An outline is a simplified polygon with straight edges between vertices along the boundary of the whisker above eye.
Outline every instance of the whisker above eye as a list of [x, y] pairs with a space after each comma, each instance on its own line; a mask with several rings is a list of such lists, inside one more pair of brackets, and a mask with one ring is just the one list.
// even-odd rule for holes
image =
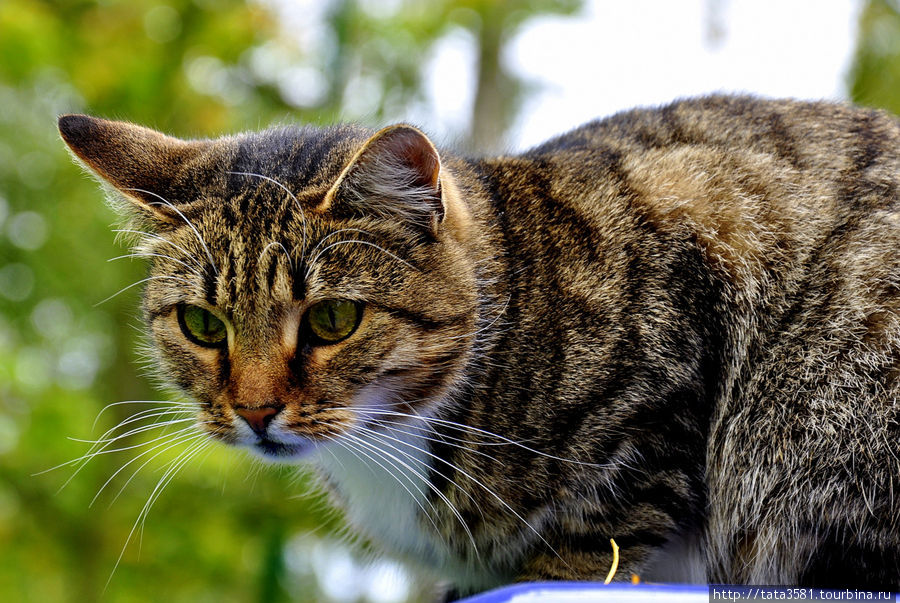
[[285, 255], [289, 264], [291, 274], [295, 273], [294, 272], [293, 260], [292, 259], [289, 252], [283, 244], [277, 241], [272, 241], [263, 248], [259, 255], [257, 261], [258, 265], [262, 258], [268, 249], [274, 246], [278, 246], [281, 248]]
[[140, 258], [157, 257], [169, 260], [183, 266], [197, 276], [201, 277], [204, 275], [194, 267], [182, 261], [165, 254], [153, 253], [146, 252], [148, 253], [131, 253], [114, 257], [106, 261], [110, 262], [122, 259], [135, 258]]
[[400, 262], [416, 272], [420, 272], [420, 270], [408, 262], [380, 246], [374, 243], [357, 239], [347, 240], [338, 241], [327, 246], [314, 257], [309, 263], [304, 278], [308, 279], [314, 266], [316, 261], [325, 253], [336, 246], [343, 244], [349, 244], [354, 243], [371, 246], [381, 251], [399, 262]]
[[373, 237], [375, 236], [373, 234], [365, 230], [357, 228], [342, 228], [329, 233], [322, 237], [310, 251], [310, 255], [315, 254], [319, 247], [331, 238], [342, 233], [349, 232], [354, 232]]
[[148, 205], [163, 205], [168, 207], [178, 214], [195, 235], [206, 253], [214, 272], [218, 275], [218, 270], [212, 255], [206, 243], [193, 223], [179, 210], [170, 202], [158, 194], [144, 189], [136, 188], [123, 188], [122, 190], [138, 192], [148, 194], [160, 200], [159, 202], [152, 202]]
[[304, 226], [302, 234], [301, 255], [300, 264], [302, 265], [305, 255], [307, 237], [305, 213], [300, 202], [291, 190], [275, 179], [271, 177], [257, 173], [247, 172], [226, 171], [227, 174], [239, 175], [259, 178], [269, 182], [279, 187], [288, 194], [295, 203], [300, 213], [302, 222]]
[[169, 275], [158, 275], [145, 278], [138, 281], [121, 289], [112, 295], [94, 304], [94, 307], [99, 306], [126, 291], [134, 287], [153, 280], [175, 280], [192, 287], [193, 283], [186, 279]]
[[207, 271], [206, 266], [197, 259], [194, 254], [170, 240], [157, 234], [131, 229], [116, 229], [112, 231], [121, 234], [135, 234], [150, 239], [156, 240], [173, 247], [185, 254], [189, 258], [205, 273]]

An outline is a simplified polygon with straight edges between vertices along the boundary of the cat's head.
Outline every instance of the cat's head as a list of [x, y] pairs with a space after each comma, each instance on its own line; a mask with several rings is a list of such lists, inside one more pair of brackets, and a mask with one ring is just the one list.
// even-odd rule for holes
[[400, 124], [373, 134], [358, 128], [284, 128], [208, 141], [183, 141], [131, 124], [69, 114], [59, 119], [60, 134], [78, 158], [109, 185], [122, 204], [137, 241], [136, 253], [150, 260], [142, 306], [161, 376], [199, 403], [199, 423], [215, 438], [250, 448], [270, 458], [290, 459], [373, 420], [399, 420], [438, 401], [457, 383], [472, 348], [478, 304], [474, 263], [470, 251], [471, 215], [431, 142], [417, 129]]

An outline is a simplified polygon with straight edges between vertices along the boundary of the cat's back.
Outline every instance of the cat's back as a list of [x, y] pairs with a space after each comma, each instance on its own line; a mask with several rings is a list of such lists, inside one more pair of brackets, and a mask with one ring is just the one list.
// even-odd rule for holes
[[834, 231], [857, 221], [882, 223], [880, 237], [895, 238], [899, 222], [897, 192], [900, 181], [900, 121], [884, 112], [836, 103], [762, 99], [738, 96], [713, 96], [679, 101], [662, 107], [628, 111], [584, 125], [518, 156], [487, 161], [484, 165], [504, 211], [515, 215], [513, 230], [527, 237], [549, 226], [561, 240], [607, 230], [611, 221], [639, 222], [664, 235], [697, 241], [711, 263], [733, 278], [775, 250], [787, 261], [801, 260]]
[[[585, 125], [518, 156], [484, 161], [481, 170], [492, 194], [508, 246], [513, 302], [535, 325], [535, 340], [550, 321], [580, 350], [598, 350], [600, 343], [622, 339], [646, 348], [635, 356], [660, 354], [666, 371], [675, 357], [708, 358], [706, 394], [712, 405], [721, 409], [756, 388], [750, 381], [777, 383], [787, 392], [822, 387], [815, 376], [845, 371], [844, 384], [828, 383], [817, 403], [837, 411], [847, 398], [839, 388], [877, 388], [874, 406], [887, 410], [900, 384], [900, 255], [900, 122], [883, 112], [834, 103], [713, 96], [681, 101], [658, 108], [629, 111]], [[843, 444], [836, 438], [821, 456], [833, 455]], [[760, 400], [773, 393], [760, 385]], [[867, 411], [884, 415], [870, 405]]]
[[[706, 483], [691, 485], [699, 509], [708, 495], [709, 571], [722, 579], [752, 583], [852, 584], [857, 579], [842, 561], [873, 555], [872, 583], [895, 581], [900, 541], [894, 485], [900, 478], [900, 463], [895, 452], [900, 432], [900, 173], [900, 124], [883, 112], [830, 103], [715, 96], [626, 112], [581, 127], [516, 157], [499, 158], [481, 163], [510, 253], [511, 306], [522, 318], [518, 343], [552, 347], [554, 361], [543, 365], [527, 354], [513, 360], [537, 376], [526, 384], [534, 396], [554, 400], [554, 421], [582, 426], [582, 434], [607, 428], [613, 413], [596, 401], [614, 399], [639, 447], [654, 450], [653, 433], [666, 431], [664, 459], [672, 459], [671, 444], [679, 443]], [[829, 550], [850, 550], [842, 560], [829, 555]]]
[[832, 170], [865, 169], [880, 159], [897, 156], [900, 139], [900, 121], [885, 112], [826, 101], [769, 100], [748, 96], [715, 95], [678, 101], [659, 107], [634, 109], [591, 122], [546, 142], [525, 153], [524, 157], [543, 160], [578, 156], [601, 162], [609, 160], [610, 154], [619, 159], [635, 154], [664, 150], [670, 151], [686, 146], [710, 150], [768, 155], [798, 170]]

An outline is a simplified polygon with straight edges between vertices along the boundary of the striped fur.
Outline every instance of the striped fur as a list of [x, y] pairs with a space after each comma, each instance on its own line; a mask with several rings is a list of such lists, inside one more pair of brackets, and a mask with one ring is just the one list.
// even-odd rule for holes
[[[715, 96], [622, 113], [584, 126], [521, 155], [476, 160], [438, 151], [407, 125], [374, 133], [355, 127], [285, 128], [209, 141], [181, 142], [129, 124], [71, 116], [60, 119], [63, 136], [80, 159], [131, 200], [141, 253], [152, 254], [144, 308], [165, 378], [202, 404], [213, 436], [284, 460], [318, 455], [326, 481], [362, 531], [386, 543], [387, 548], [449, 577], [462, 593], [517, 579], [598, 579], [610, 569], [609, 537], [621, 547], [620, 577], [704, 578], [715, 582], [900, 588], [900, 450], [900, 207], [897, 196], [900, 127], [886, 114], [833, 104]], [[311, 346], [298, 327], [311, 303], [336, 297], [366, 304], [355, 334], [337, 345]], [[207, 307], [229, 323], [226, 349], [197, 348], [182, 336], [172, 309], [183, 302]], [[283, 408], [272, 423], [267, 447], [235, 415], [235, 408], [276, 403]], [[348, 482], [330, 452], [371, 469], [373, 484]], [[361, 508], [375, 482], [398, 489], [373, 496], [373, 508]], [[700, 560], [693, 568], [677, 570], [665, 559], [688, 556]]]

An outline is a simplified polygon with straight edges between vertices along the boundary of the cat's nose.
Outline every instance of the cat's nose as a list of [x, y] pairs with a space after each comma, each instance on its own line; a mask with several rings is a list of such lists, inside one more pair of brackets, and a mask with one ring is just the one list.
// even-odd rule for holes
[[272, 419], [281, 411], [282, 407], [270, 406], [263, 406], [265, 407], [249, 408], [238, 407], [234, 409], [235, 413], [244, 419], [254, 432], [261, 436], [264, 436], [268, 426]]

